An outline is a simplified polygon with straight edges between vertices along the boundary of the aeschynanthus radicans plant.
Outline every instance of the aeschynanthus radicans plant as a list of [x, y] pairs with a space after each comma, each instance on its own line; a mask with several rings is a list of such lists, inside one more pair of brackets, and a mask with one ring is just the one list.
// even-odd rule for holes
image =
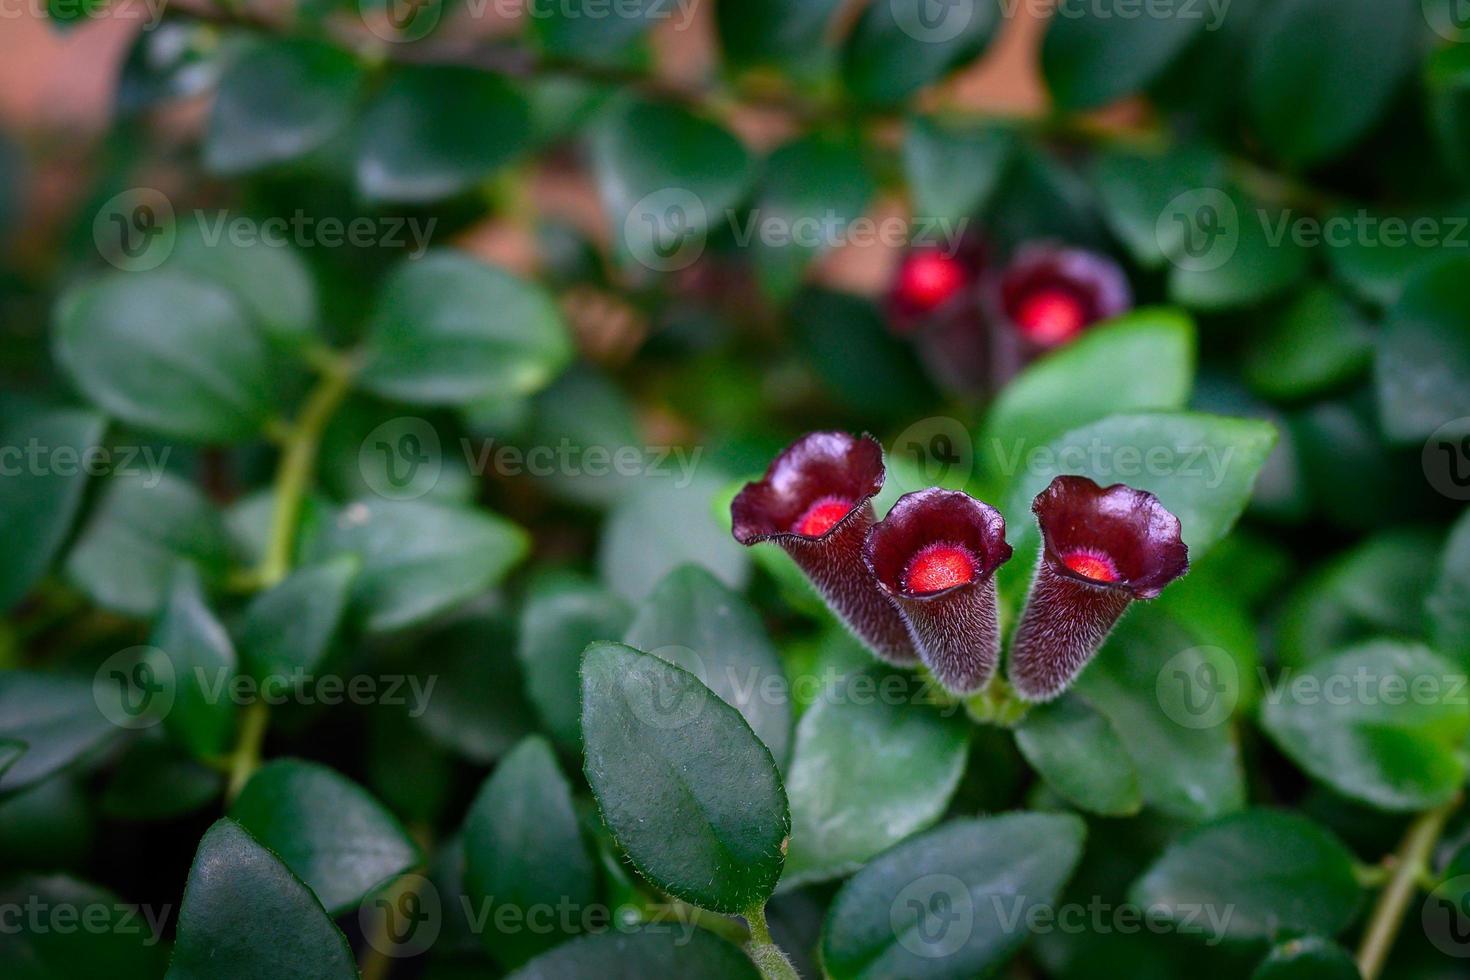
[[996, 278], [992, 298], [996, 313], [1019, 338], [1034, 349], [1043, 350], [1067, 344], [1094, 323], [1126, 312], [1132, 305], [1131, 289], [1124, 271], [1108, 257], [1084, 249], [1059, 247], [1048, 243], [1032, 243], [1020, 249]]
[[1188, 570], [1188, 549], [1182, 540], [1179, 520], [1151, 493], [1117, 484], [1104, 488], [1082, 476], [1059, 476], [1034, 499], [1032, 507], [1042, 535], [1041, 553], [1024, 612], [1011, 644], [1009, 671], [1010, 683], [1025, 700], [1048, 701], [1064, 691], [1097, 651], [1123, 612], [1134, 599], [1151, 599]]
[[893, 602], [881, 591], [862, 559], [863, 543], [876, 518], [871, 500], [882, 488], [885, 476], [882, 448], [870, 435], [857, 438], [842, 432], [813, 432], [799, 439], [777, 456], [761, 481], [748, 483], [731, 503], [732, 531], [737, 541], [746, 546], [769, 540], [786, 550], [841, 619], [878, 657], [895, 664], [912, 664], [917, 658], [908, 629]]
[[1012, 550], [1005, 540], [1005, 522], [998, 511], [962, 492], [933, 488], [904, 495], [869, 533], [863, 556], [880, 587], [894, 600], [910, 626], [920, 659], [944, 688], [960, 696], [978, 691], [989, 681], [998, 664], [1000, 640], [994, 571], [1011, 557]]

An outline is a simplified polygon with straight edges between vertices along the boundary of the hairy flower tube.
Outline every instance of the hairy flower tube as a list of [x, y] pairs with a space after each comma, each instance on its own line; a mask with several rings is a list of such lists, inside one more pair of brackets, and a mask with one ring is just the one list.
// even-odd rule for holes
[[1028, 701], [1048, 701], [1063, 692], [1099, 649], [1109, 632], [1133, 600], [1155, 598], [1163, 588], [1188, 570], [1188, 550], [1181, 537], [1180, 522], [1153, 494], [1118, 484], [1104, 488], [1082, 476], [1059, 476], [1034, 499], [1032, 507], [1043, 539], [1041, 553], [1027, 602], [1010, 647], [1009, 682]]
[[962, 492], [933, 488], [903, 495], [885, 518], [869, 531], [863, 557], [882, 590], [893, 599], [910, 626], [920, 659], [945, 689], [961, 696], [981, 689], [994, 674], [999, 658], [1000, 639], [994, 571], [1011, 557], [1012, 550], [1005, 540], [1005, 522], [998, 511]]
[[863, 543], [876, 518], [871, 501], [883, 486], [885, 472], [881, 445], [869, 435], [858, 438], [842, 432], [815, 432], [802, 437], [778, 454], [762, 480], [746, 484], [731, 504], [734, 538], [746, 547], [766, 540], [776, 543], [792, 557], [838, 616], [878, 657], [895, 664], [912, 664], [917, 658], [908, 629], [896, 606], [877, 585], [862, 557]]
[[1129, 282], [1120, 267], [1108, 257], [1082, 249], [1039, 243], [1022, 247], [1001, 272], [990, 291], [990, 305], [994, 314], [1007, 324], [1013, 337], [1019, 340], [1023, 359], [1072, 341], [1093, 323], [1124, 313], [1133, 305]]

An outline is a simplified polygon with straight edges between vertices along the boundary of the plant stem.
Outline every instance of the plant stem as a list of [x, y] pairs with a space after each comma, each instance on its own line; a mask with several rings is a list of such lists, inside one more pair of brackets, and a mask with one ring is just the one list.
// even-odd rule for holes
[[269, 719], [269, 708], [264, 701], [256, 700], [247, 705], [243, 711], [237, 742], [229, 763], [229, 778], [226, 791], [226, 801], [232, 803], [261, 764], [261, 750]]
[[349, 391], [351, 371], [345, 362], [334, 360], [321, 363], [322, 378], [308, 396], [299, 416], [288, 432], [275, 483], [275, 503], [265, 555], [256, 576], [256, 584], [263, 589], [277, 584], [290, 570], [301, 509], [314, 469], [322, 432]]
[[764, 980], [800, 980], [800, 976], [786, 955], [772, 939], [762, 904], [744, 914], [750, 926], [751, 938], [745, 947], [748, 955]]
[[1358, 964], [1363, 980], [1378, 980], [1400, 928], [1403, 917], [1423, 875], [1428, 873], [1430, 857], [1449, 817], [1461, 801], [1458, 797], [1443, 805], [1420, 814], [1414, 821], [1395, 855], [1392, 876], [1376, 903], [1357, 955]]

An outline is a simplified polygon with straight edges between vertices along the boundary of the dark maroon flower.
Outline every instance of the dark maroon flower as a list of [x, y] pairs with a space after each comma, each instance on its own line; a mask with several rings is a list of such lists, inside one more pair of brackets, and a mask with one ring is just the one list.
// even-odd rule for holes
[[1108, 257], [1082, 249], [1034, 243], [1020, 248], [992, 286], [990, 301], [992, 311], [1021, 342], [1023, 359], [1072, 341], [1093, 323], [1125, 313], [1132, 305], [1131, 287], [1121, 268]]
[[781, 546], [801, 568], [837, 614], [861, 640], [883, 659], [896, 664], [911, 664], [917, 657], [906, 626], [896, 607], [878, 587], [862, 558], [863, 541], [876, 518], [871, 499], [882, 488], [885, 472], [881, 445], [869, 435], [857, 438], [842, 432], [817, 432], [806, 435], [789, 446], [774, 460], [762, 480], [747, 484], [731, 503], [732, 529], [735, 539], [746, 546], [769, 540]]
[[887, 299], [889, 322], [893, 332], [902, 335], [913, 334], [964, 309], [976, 307], [976, 289], [985, 268], [987, 249], [983, 240], [974, 235], [960, 240], [958, 247], [948, 249], [932, 246], [914, 246], [905, 253], [893, 278]]
[[1012, 550], [1005, 540], [1004, 520], [997, 510], [962, 492], [933, 488], [904, 495], [868, 535], [863, 557], [880, 587], [892, 598], [907, 620], [920, 658], [944, 688], [960, 695], [976, 692], [989, 681], [998, 663], [1000, 638], [994, 570], [1011, 557]]
[[1028, 701], [1047, 701], [1063, 692], [1099, 648], [1112, 628], [1133, 599], [1154, 599], [1167, 584], [1188, 571], [1188, 549], [1182, 540], [1179, 520], [1151, 493], [1116, 484], [1105, 488], [1082, 476], [1059, 476], [1032, 501], [1043, 539], [1041, 555], [1026, 606], [1012, 642], [1009, 673], [1012, 686]]

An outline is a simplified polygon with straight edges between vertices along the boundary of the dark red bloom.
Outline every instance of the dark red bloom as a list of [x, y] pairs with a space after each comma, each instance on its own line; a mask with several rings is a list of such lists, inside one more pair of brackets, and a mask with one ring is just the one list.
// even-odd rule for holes
[[1108, 257], [1082, 249], [1034, 243], [1021, 248], [1003, 270], [993, 288], [992, 310], [1011, 330], [1029, 354], [1067, 344], [1093, 323], [1124, 313], [1133, 305], [1129, 282], [1120, 267]]
[[862, 558], [863, 541], [877, 519], [870, 499], [882, 489], [885, 473], [881, 445], [869, 435], [857, 438], [842, 432], [817, 432], [806, 435], [785, 449], [772, 463], [762, 480], [747, 484], [732, 502], [732, 534], [744, 546], [770, 540], [781, 546], [801, 568], [840, 618], [880, 657], [895, 664], [909, 664], [917, 659], [908, 630], [896, 607], [878, 587]]
[[987, 684], [998, 663], [1000, 638], [994, 571], [1013, 554], [1006, 542], [1004, 520], [997, 510], [962, 492], [933, 488], [904, 495], [868, 535], [863, 557], [880, 587], [893, 599], [908, 621], [921, 660], [947, 690], [957, 694], [971, 694]]
[[986, 267], [987, 246], [978, 236], [966, 236], [956, 247], [914, 246], [905, 253], [891, 283], [886, 303], [891, 330], [900, 335], [913, 334], [978, 307], [978, 285]]
[[1033, 500], [1032, 511], [1037, 517], [1043, 540], [1041, 556], [1024, 612], [1012, 643], [1009, 672], [1012, 685], [1026, 700], [1047, 701], [1063, 692], [1099, 648], [1120, 616], [1134, 599], [1154, 599], [1167, 584], [1188, 571], [1188, 550], [1181, 537], [1180, 523], [1153, 494], [1118, 484], [1104, 488], [1082, 476], [1059, 476]]

